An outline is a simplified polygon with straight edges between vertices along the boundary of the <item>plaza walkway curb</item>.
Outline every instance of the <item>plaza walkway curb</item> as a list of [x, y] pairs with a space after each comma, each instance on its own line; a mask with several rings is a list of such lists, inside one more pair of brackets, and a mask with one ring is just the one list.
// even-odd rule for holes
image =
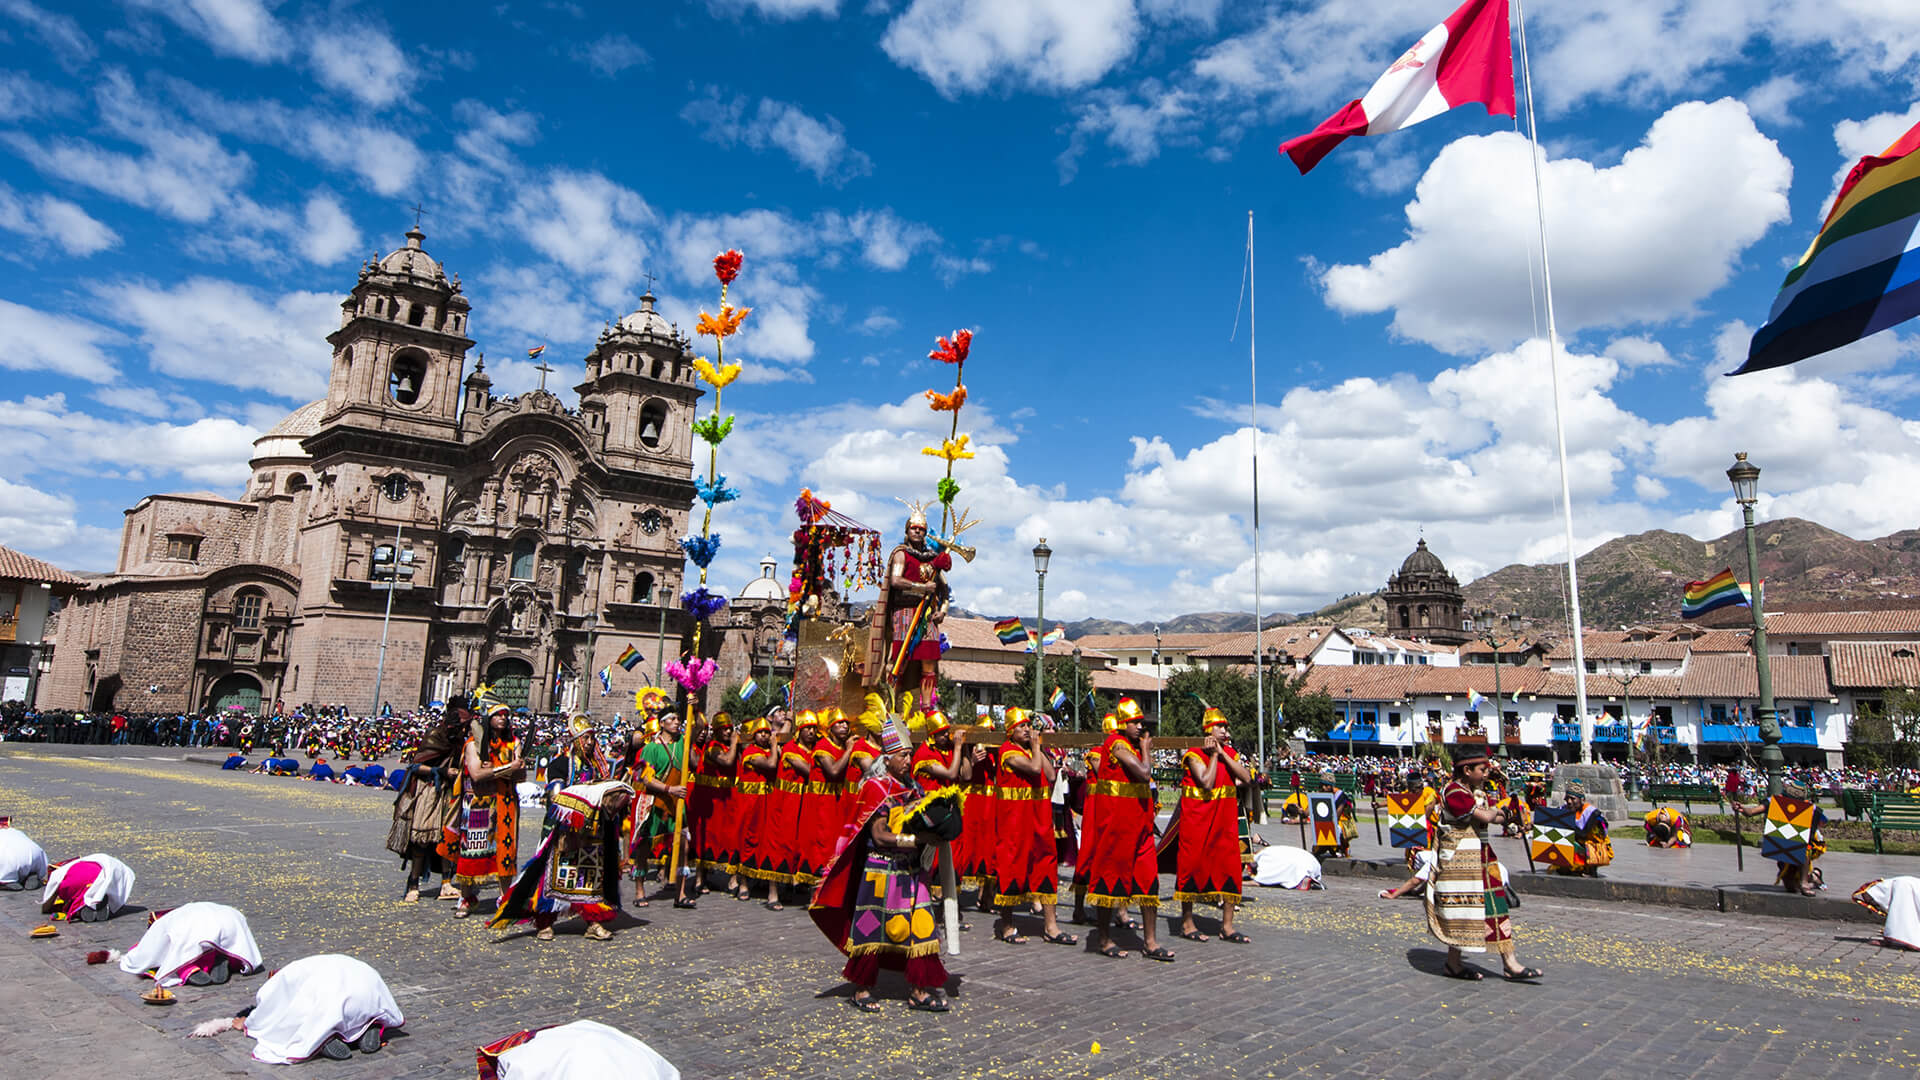
[[[1829, 896], [1807, 897], [1787, 894], [1775, 888], [1680, 886], [1522, 872], [1513, 873], [1513, 883], [1522, 900], [1531, 896], [1635, 903], [1664, 907], [1797, 918], [1879, 924], [1882, 918], [1846, 899]], [[1399, 860], [1331, 859], [1322, 861], [1323, 875], [1332, 876], [1374, 877], [1399, 881], [1407, 877], [1406, 863]]]

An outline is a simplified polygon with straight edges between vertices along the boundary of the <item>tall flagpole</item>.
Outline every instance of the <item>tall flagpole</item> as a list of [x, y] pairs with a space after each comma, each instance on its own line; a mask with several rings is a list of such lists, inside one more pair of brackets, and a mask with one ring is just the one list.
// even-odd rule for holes
[[1261, 555], [1258, 478], [1259, 428], [1257, 410], [1257, 380], [1256, 349], [1257, 335], [1254, 278], [1253, 211], [1248, 212], [1247, 273], [1250, 336], [1249, 340], [1250, 412], [1252, 424], [1252, 516], [1254, 547], [1253, 556], [1253, 585], [1256, 628], [1255, 635], [1254, 665], [1256, 678], [1256, 722], [1258, 762], [1263, 769], [1265, 762], [1265, 732], [1262, 618], [1260, 564]]
[[1524, 81], [1526, 85], [1526, 108], [1540, 248], [1554, 406], [1554, 423], [1557, 445], [1567, 562], [1577, 715], [1580, 727], [1581, 764], [1592, 764], [1592, 732], [1585, 682], [1583, 626], [1578, 585], [1575, 546], [1564, 423], [1564, 408], [1543, 199], [1542, 160], [1544, 153], [1537, 135], [1524, 17], [1524, 0], [1514, 0]]

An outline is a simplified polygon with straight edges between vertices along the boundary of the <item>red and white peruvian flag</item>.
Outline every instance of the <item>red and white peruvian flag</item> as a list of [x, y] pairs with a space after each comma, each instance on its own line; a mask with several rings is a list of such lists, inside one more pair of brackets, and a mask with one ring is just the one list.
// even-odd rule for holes
[[1376, 135], [1399, 130], [1466, 103], [1482, 102], [1490, 115], [1515, 115], [1515, 95], [1509, 37], [1508, 0], [1467, 0], [1454, 13], [1419, 40], [1376, 81], [1364, 97], [1350, 103], [1310, 133], [1281, 143], [1279, 150], [1289, 155], [1304, 175], [1341, 141], [1352, 135]]

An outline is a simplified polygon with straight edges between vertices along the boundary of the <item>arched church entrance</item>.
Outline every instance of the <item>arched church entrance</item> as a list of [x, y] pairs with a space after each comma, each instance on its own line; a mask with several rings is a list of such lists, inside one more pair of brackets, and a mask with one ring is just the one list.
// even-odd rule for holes
[[492, 663], [487, 670], [486, 681], [494, 698], [516, 709], [528, 705], [533, 672], [532, 666], [528, 661], [517, 658], [503, 658]]
[[232, 673], [221, 678], [209, 688], [207, 700], [213, 712], [218, 715], [229, 715], [234, 713], [259, 714], [262, 697], [262, 687], [259, 681], [252, 676], [240, 673]]

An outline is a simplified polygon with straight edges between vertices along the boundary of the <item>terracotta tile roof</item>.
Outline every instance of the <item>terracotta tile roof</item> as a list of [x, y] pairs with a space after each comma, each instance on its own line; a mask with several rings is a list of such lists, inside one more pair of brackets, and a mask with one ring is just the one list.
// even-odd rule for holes
[[[1206, 632], [1196, 633], [1161, 634], [1160, 647], [1162, 652], [1196, 653], [1227, 640], [1245, 636], [1251, 639], [1251, 632]], [[1075, 640], [1084, 648], [1095, 648], [1105, 650], [1125, 650], [1152, 649], [1156, 641], [1152, 633], [1132, 633], [1128, 634], [1089, 634]]]
[[[1637, 642], [1622, 640], [1619, 634], [1597, 634], [1589, 633], [1583, 641], [1585, 657], [1589, 659], [1668, 660], [1684, 660], [1690, 651], [1687, 643], [1671, 641], [1653, 642]], [[1573, 652], [1571, 641], [1556, 645], [1547, 655], [1549, 660], [1565, 660], [1572, 658]]]
[[[1023, 669], [1023, 665], [977, 661], [962, 661], [943, 659], [940, 664], [940, 673], [958, 683], [976, 685], [1012, 686]], [[1094, 689], [1112, 692], [1152, 692], [1159, 684], [1152, 676], [1123, 668], [1088, 671], [1088, 676]]]
[[1846, 612], [1777, 612], [1766, 616], [1766, 627], [1769, 635], [1810, 636], [1891, 634], [1904, 635], [1920, 635], [1920, 609], [1900, 609], [1896, 610]]
[[[1754, 699], [1758, 697], [1757, 668], [1751, 655], [1706, 655], [1694, 657], [1679, 680], [1680, 685], [1676, 696], [1686, 698], [1737, 698]], [[1818, 655], [1800, 656], [1773, 655], [1768, 658], [1775, 699], [1822, 700], [1835, 696], [1828, 675], [1826, 658]]]
[[6, 547], [0, 547], [0, 578], [77, 587], [86, 584], [82, 579], [51, 564]]
[[1829, 645], [1831, 681], [1835, 687], [1854, 689], [1877, 689], [1889, 687], [1920, 687], [1920, 649], [1906, 643], [1859, 642], [1834, 642]]
[[[1002, 644], [995, 635], [991, 620], [950, 617], [941, 623], [942, 630], [947, 636], [952, 647], [985, 650], [1017, 657], [1026, 655], [1024, 643]], [[1046, 646], [1046, 654], [1050, 656], [1071, 656], [1076, 643], [1062, 641]], [[1083, 649], [1083, 655], [1088, 655], [1087, 650]]]
[[1691, 640], [1691, 646], [1696, 655], [1708, 653], [1747, 653], [1750, 648], [1751, 631], [1742, 630], [1710, 630]]

